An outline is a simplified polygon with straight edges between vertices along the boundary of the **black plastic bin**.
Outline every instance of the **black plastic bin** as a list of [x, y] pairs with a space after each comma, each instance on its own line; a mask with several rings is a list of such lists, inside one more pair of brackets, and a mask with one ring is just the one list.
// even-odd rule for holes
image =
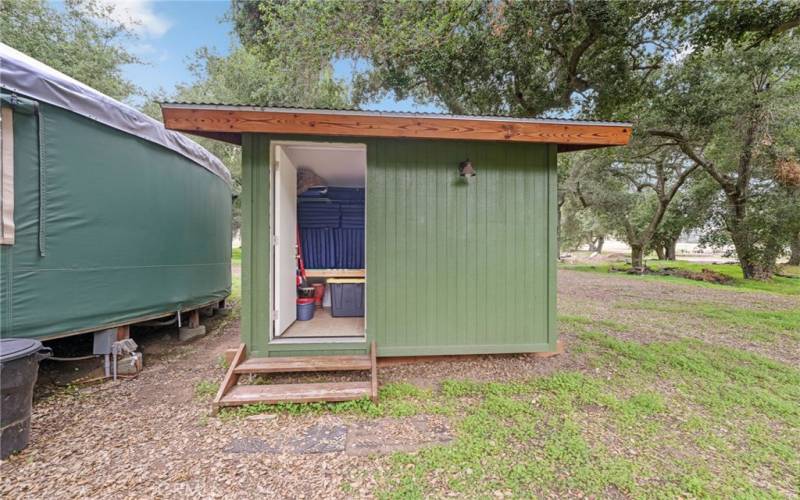
[[31, 413], [33, 390], [38, 374], [38, 367], [41, 360], [50, 356], [52, 351], [48, 348], [44, 348], [40, 342], [32, 339], [1, 339], [0, 344], [0, 410], [0, 458], [4, 459], [14, 452], [24, 449], [28, 444], [30, 435]]
[[331, 315], [334, 317], [364, 317], [364, 299], [365, 279], [329, 279], [328, 284], [330, 288], [331, 298]]

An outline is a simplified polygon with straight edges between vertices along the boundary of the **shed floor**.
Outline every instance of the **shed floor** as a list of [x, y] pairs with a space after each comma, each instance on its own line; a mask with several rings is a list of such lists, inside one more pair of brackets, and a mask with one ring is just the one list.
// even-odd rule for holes
[[295, 321], [279, 338], [323, 337], [363, 337], [365, 329], [365, 322], [363, 317], [332, 317], [328, 308], [316, 308], [314, 318], [308, 321]]

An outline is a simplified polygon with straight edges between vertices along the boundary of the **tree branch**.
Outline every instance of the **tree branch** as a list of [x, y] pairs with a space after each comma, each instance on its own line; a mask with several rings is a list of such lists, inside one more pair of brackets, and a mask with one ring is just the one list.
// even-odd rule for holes
[[595, 26], [589, 26], [589, 31], [582, 41], [572, 51], [566, 66], [566, 79], [567, 87], [562, 95], [562, 101], [566, 103], [571, 103], [570, 97], [573, 91], [586, 91], [590, 86], [589, 82], [578, 76], [578, 66], [582, 57], [589, 48], [595, 43], [598, 38], [598, 31]]
[[701, 166], [711, 177], [715, 179], [727, 193], [735, 189], [735, 185], [728, 178], [718, 171], [713, 162], [708, 161], [698, 155], [685, 136], [677, 132], [667, 130], [651, 129], [646, 131], [647, 134], [652, 136], [668, 138], [673, 140], [675, 145], [696, 164]]

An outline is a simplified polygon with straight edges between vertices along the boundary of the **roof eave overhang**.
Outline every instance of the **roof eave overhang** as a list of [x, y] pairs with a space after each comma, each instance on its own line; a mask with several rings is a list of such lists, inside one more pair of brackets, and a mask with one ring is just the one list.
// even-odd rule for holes
[[596, 122], [552, 119], [526, 119], [378, 112], [296, 109], [194, 104], [161, 104], [165, 126], [170, 129], [240, 145], [242, 133], [257, 133], [325, 136], [401, 138], [540, 143], [557, 144], [559, 153], [627, 144], [630, 138], [632, 125], [628, 123]]

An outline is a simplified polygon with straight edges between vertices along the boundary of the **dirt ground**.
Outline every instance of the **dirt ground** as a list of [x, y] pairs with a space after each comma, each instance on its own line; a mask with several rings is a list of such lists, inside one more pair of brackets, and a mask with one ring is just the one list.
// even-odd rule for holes
[[[238, 344], [238, 319], [216, 317], [208, 326], [214, 330], [204, 338], [187, 345], [180, 345], [171, 337], [160, 334], [144, 342], [145, 370], [136, 378], [98, 384], [72, 385], [65, 388], [39, 387], [34, 407], [31, 446], [0, 464], [0, 498], [63, 498], [224, 497], [343, 498], [372, 496], [376, 478], [389, 464], [390, 452], [448, 442], [454, 429], [436, 415], [372, 420], [347, 414], [297, 415], [282, 413], [225, 420], [209, 416], [209, 396], [198, 395], [198, 386], [220, 380], [225, 372], [219, 360], [221, 352]], [[566, 316], [588, 316], [596, 320], [624, 324], [614, 335], [643, 342], [692, 336], [710, 343], [747, 349], [786, 363], [800, 363], [800, 343], [780, 338], [775, 345], [745, 341], [729, 326], [661, 310], [643, 312], [626, 308], [631, 303], [721, 304], [756, 310], [783, 310], [798, 307], [798, 298], [766, 294], [737, 292], [582, 272], [559, 271], [559, 313]], [[560, 327], [567, 351], [562, 355], [545, 359], [516, 355], [386, 367], [380, 371], [381, 384], [402, 381], [421, 387], [436, 387], [441, 379], [505, 380], [529, 378], [564, 370], [588, 370], [581, 354], [569, 348], [576, 335], [566, 320]]]

